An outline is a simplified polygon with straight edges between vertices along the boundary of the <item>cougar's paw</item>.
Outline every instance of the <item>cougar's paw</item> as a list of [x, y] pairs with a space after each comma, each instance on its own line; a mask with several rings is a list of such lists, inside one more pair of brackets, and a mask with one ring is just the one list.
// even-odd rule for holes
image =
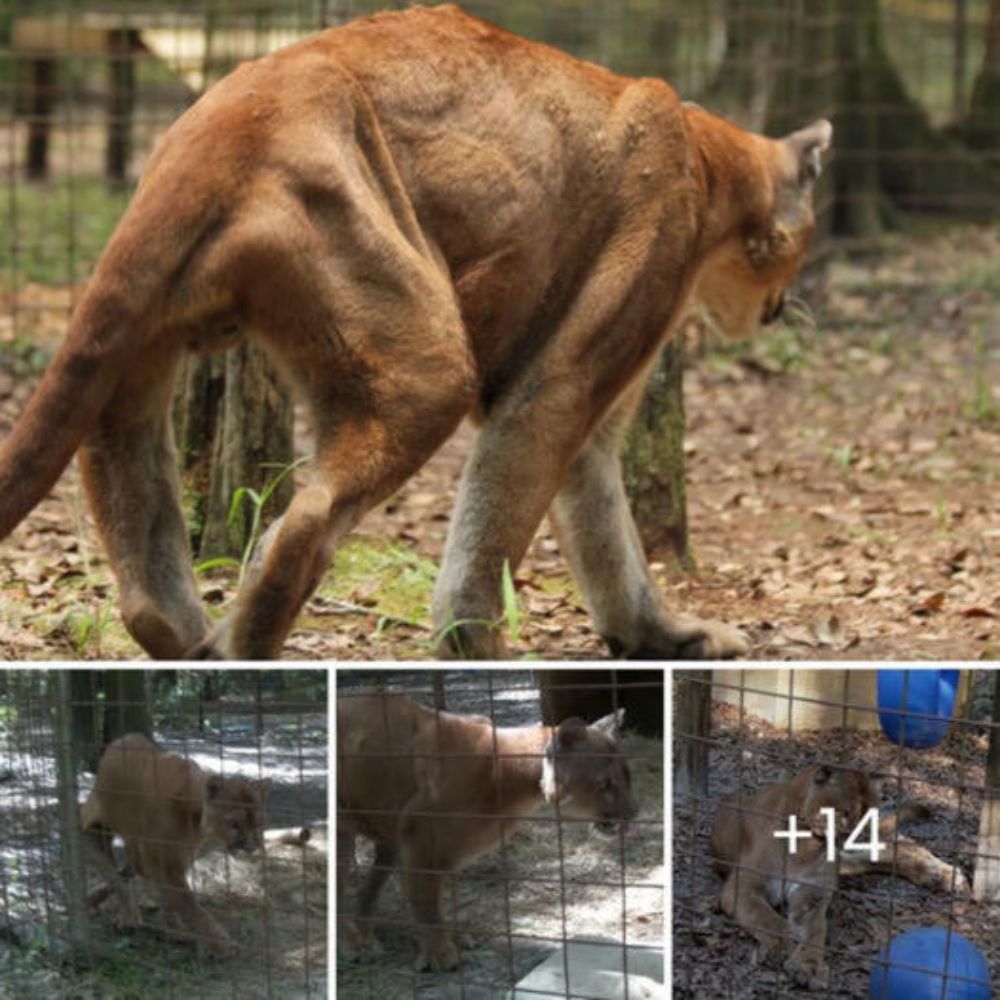
[[440, 630], [437, 636], [434, 651], [436, 657], [443, 660], [497, 660], [509, 658], [508, 651], [498, 628], [491, 623], [470, 620], [456, 623]]
[[959, 896], [971, 896], [972, 888], [966, 876], [962, 870], [948, 865], [943, 865], [939, 873], [939, 891], [946, 893], [954, 893]]
[[807, 953], [798, 950], [784, 963], [784, 969], [792, 978], [796, 984], [810, 990], [825, 990], [829, 983], [829, 970], [825, 961], [813, 950]]
[[765, 967], [774, 968], [780, 968], [787, 955], [787, 944], [785, 938], [774, 936], [765, 941], [758, 941], [755, 956], [756, 963]]
[[683, 631], [676, 637], [677, 647], [676, 658], [692, 660], [711, 660], [728, 659], [747, 655], [751, 649], [751, 645], [747, 637], [736, 628], [717, 621], [688, 619], [683, 621]]
[[178, 659], [184, 656], [184, 645], [180, 637], [168, 619], [149, 600], [138, 600], [123, 601], [122, 610], [123, 618], [126, 628], [139, 645], [151, 656], [156, 659]]
[[184, 658], [190, 660], [226, 660], [234, 658], [229, 654], [228, 645], [228, 619], [224, 618], [211, 629], [200, 642], [186, 651]]
[[360, 964], [372, 962], [378, 960], [385, 950], [376, 937], [371, 926], [353, 921], [348, 921], [345, 927], [338, 948], [338, 956], [348, 963]]
[[432, 940], [422, 943], [415, 967], [416, 971], [430, 971], [435, 972], [452, 970], [457, 968], [459, 963], [459, 952], [453, 940], [448, 935], [442, 935]]

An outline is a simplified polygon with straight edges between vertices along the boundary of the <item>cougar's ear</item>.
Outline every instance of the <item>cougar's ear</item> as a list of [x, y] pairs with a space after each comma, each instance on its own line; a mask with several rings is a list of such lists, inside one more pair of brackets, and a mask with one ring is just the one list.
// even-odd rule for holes
[[585, 737], [586, 723], [581, 719], [572, 717], [565, 720], [558, 725], [547, 748], [550, 753], [563, 750], [580, 742]]
[[221, 791], [222, 787], [222, 778], [216, 775], [212, 775], [207, 778], [206, 785], [207, 798], [210, 800], [217, 798]]
[[799, 183], [804, 186], [811, 184], [820, 176], [822, 165], [822, 155], [831, 145], [833, 131], [831, 123], [823, 118], [812, 124], [787, 136], [784, 141], [790, 151], [797, 166], [797, 175]]
[[813, 784], [825, 784], [830, 778], [832, 773], [830, 768], [824, 765], [820, 765], [816, 769], [813, 775]]
[[263, 802], [266, 798], [270, 789], [271, 785], [270, 779], [265, 778], [252, 781], [251, 785], [259, 801]]
[[599, 719], [591, 724], [591, 726], [603, 732], [613, 739], [617, 737], [624, 723], [625, 712], [625, 708], [618, 708], [614, 712]]

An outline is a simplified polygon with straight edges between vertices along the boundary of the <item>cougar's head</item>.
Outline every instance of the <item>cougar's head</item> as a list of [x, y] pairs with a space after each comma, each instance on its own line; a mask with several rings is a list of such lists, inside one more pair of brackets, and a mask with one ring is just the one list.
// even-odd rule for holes
[[843, 768], [835, 768], [824, 765], [815, 765], [801, 776], [803, 784], [803, 799], [799, 812], [800, 817], [814, 833], [823, 837], [826, 827], [826, 819], [822, 809], [834, 809], [836, 835], [838, 844], [851, 833], [868, 810], [878, 805], [879, 796], [877, 784], [864, 772]]
[[206, 784], [206, 798], [205, 823], [207, 834], [223, 843], [229, 853], [254, 853], [263, 849], [264, 801], [268, 782], [233, 778], [227, 779], [217, 776], [210, 776]]
[[542, 787], [546, 800], [557, 805], [560, 815], [591, 820], [604, 832], [611, 832], [620, 824], [626, 825], [638, 814], [638, 806], [631, 792], [631, 778], [627, 762], [618, 745], [615, 734], [625, 712], [620, 710], [589, 725], [579, 718], [568, 718], [556, 728], [546, 748], [543, 766]]
[[821, 170], [822, 154], [829, 148], [832, 136], [831, 123], [821, 120], [778, 141], [760, 139], [759, 153], [771, 186], [762, 199], [763, 212], [750, 212], [745, 223], [709, 253], [697, 276], [693, 298], [725, 336], [737, 339], [753, 335], [759, 327], [775, 321], [783, 312], [787, 288], [803, 265], [814, 229], [813, 188]]

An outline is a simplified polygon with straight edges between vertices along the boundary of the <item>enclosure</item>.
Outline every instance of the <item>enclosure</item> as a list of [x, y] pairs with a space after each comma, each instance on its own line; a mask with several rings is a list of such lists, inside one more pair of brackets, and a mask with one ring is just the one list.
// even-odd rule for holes
[[[0, 995], [14, 997], [325, 997], [327, 993], [327, 671], [125, 670], [0, 670]], [[195, 796], [198, 775], [207, 775], [206, 813], [218, 802], [232, 821], [234, 795], [246, 788], [263, 795], [262, 848], [226, 853], [214, 827], [188, 875], [201, 911], [229, 940], [230, 947], [215, 953], [198, 927], [168, 907], [159, 879], [147, 867], [153, 852], [181, 850], [192, 842], [190, 830], [163, 820]], [[98, 759], [114, 739], [136, 733], [154, 737], [157, 746], [177, 757], [132, 754], [124, 759], [133, 771], [150, 759], [167, 774], [165, 760], [181, 763], [192, 782], [169, 794], [156, 778], [148, 797], [122, 790], [125, 808], [100, 827], [88, 825]], [[116, 838], [115, 865], [146, 877], [124, 879], [138, 908], [138, 926], [124, 928], [127, 912], [102, 884], [101, 871], [90, 862], [89, 832], [117, 828], [141, 811], [138, 856], [125, 852]]]
[[[338, 859], [337, 997], [517, 997], [566, 996], [597, 998], [622, 995], [626, 972], [631, 996], [665, 996], [663, 965], [664, 892], [662, 670], [606, 671], [447, 670], [441, 671], [340, 669], [337, 676], [338, 728], [338, 834], [343, 837], [365, 808], [374, 808], [371, 790], [351, 778], [358, 763], [377, 764], [381, 787], [400, 781], [396, 760], [414, 773], [426, 799], [384, 801], [379, 814], [402, 831], [421, 831], [421, 819], [446, 818], [435, 834], [439, 848], [448, 830], [470, 830], [477, 816], [520, 817], [519, 829], [507, 828], [497, 844], [454, 874], [443, 896], [442, 925], [457, 932], [461, 962], [454, 971], [414, 972], [418, 937], [429, 929], [408, 908], [401, 879], [392, 862], [374, 858], [373, 842], [364, 835]], [[554, 725], [575, 714], [591, 722], [623, 707], [625, 729], [619, 745], [631, 772], [631, 789], [640, 810], [627, 827], [618, 822], [601, 832], [574, 814], [568, 795], [540, 812], [542, 760], [558, 742]], [[427, 726], [451, 727], [455, 712], [461, 725], [479, 734], [480, 743], [414, 742], [409, 729], [384, 717], [398, 693], [429, 708]], [[368, 921], [361, 917], [359, 887], [373, 866], [393, 869]], [[531, 809], [512, 806], [513, 768], [534, 769], [527, 795], [538, 799]], [[539, 734], [533, 749], [514, 749], [508, 741], [512, 733]], [[478, 780], [460, 788], [457, 768], [476, 761]], [[630, 707], [645, 702], [647, 709], [639, 731], [629, 730]], [[588, 773], [599, 774], [606, 758], [595, 750], [587, 760]], [[378, 944], [368, 954], [356, 945], [367, 928]], [[413, 839], [403, 841], [403, 857], [417, 857]], [[364, 694], [377, 695], [366, 717]], [[428, 864], [427, 872], [444, 870], [442, 861]]]
[[[801, 670], [680, 671], [675, 675], [673, 884], [674, 888], [673, 986], [676, 997], [868, 996], [871, 972], [887, 943], [905, 931], [935, 926], [963, 936], [982, 953], [995, 992], [1000, 980], [1000, 885], [997, 880], [1000, 837], [997, 806], [1000, 789], [1000, 673], [967, 668], [953, 681], [950, 671]], [[896, 875], [883, 872], [852, 877], [841, 871], [827, 914], [826, 954], [830, 975], [827, 989], [806, 989], [781, 962], [760, 962], [750, 929], [719, 910], [723, 879], [714, 873], [710, 832], [723, 800], [746, 805], [748, 817], [763, 809], [755, 793], [815, 766], [856, 769], [881, 782], [880, 820], [902, 811], [897, 829], [880, 833]], [[933, 887], [904, 880], [911, 841], [933, 853], [947, 873]], [[921, 685], [947, 682], [955, 704], [919, 703], [915, 695]], [[759, 853], [746, 853], [739, 869], [747, 893], [753, 873], [768, 870]], [[890, 740], [891, 726], [934, 727], [927, 740]], [[955, 962], [946, 988], [961, 996], [966, 972]], [[816, 877], [790, 873], [791, 858], [780, 855], [790, 884], [803, 886]], [[946, 984], [941, 977], [925, 980], [926, 995], [936, 995]], [[894, 709], [885, 694], [896, 681], [905, 687]], [[983, 980], [968, 995], [987, 995], [991, 985]], [[880, 985], [872, 996], [916, 995], [901, 991], [882, 993]], [[844, 866], [846, 855], [840, 846], [836, 866]], [[907, 810], [927, 807], [907, 822]], [[870, 828], [857, 841], [867, 845]], [[743, 826], [744, 851], [750, 841]]]
[[[696, 317], [685, 329], [688, 434], [681, 449], [675, 393], [667, 413], [643, 412], [649, 427], [661, 428], [662, 469], [629, 464], [633, 493], [662, 498], [643, 530], [658, 581], [679, 608], [737, 623], [749, 637], [757, 659], [995, 657], [998, 607], [998, 366], [997, 110], [1000, 4], [995, 0], [934, 3], [909, 0], [694, 0], [478, 2], [465, 6], [503, 26], [626, 73], [663, 75], [689, 100], [776, 135], [824, 114], [835, 124], [835, 151], [817, 194], [821, 238], [786, 319], [749, 345], [720, 344]], [[0, 143], [5, 191], [0, 200], [0, 426], [8, 428], [25, 403], [158, 136], [204, 89], [238, 62], [391, 3], [201, 0], [166, 5], [149, 0], [9, 0], [0, 13]], [[258, 529], [282, 508], [311, 448], [311, 430], [250, 353], [191, 367], [179, 391], [176, 421], [184, 468], [186, 514], [203, 596], [214, 615], [228, 606]], [[432, 649], [429, 602], [456, 484], [474, 432], [467, 426], [343, 546], [288, 643], [289, 654], [301, 658], [425, 658]], [[74, 470], [2, 548], [0, 643], [8, 658], [121, 658], [137, 651], [119, 622], [107, 564], [94, 540]], [[578, 659], [605, 655], [550, 532], [544, 527], [514, 581], [519, 606], [508, 626], [514, 650]], [[686, 464], [688, 540], [680, 573], [670, 539], [683, 546], [684, 521], [667, 523], [662, 496], [683, 507]], [[235, 378], [255, 387], [236, 397], [222, 389]]]

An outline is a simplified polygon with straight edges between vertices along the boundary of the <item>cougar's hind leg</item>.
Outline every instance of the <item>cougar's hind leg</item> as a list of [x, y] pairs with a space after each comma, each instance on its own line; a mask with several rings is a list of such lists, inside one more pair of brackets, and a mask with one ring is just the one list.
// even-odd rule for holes
[[299, 309], [297, 338], [265, 338], [264, 345], [305, 392], [313, 416], [317, 442], [310, 484], [301, 488], [280, 520], [269, 529], [230, 613], [194, 654], [208, 658], [276, 659], [299, 611], [326, 571], [334, 544], [374, 505], [388, 498], [445, 441], [472, 405], [474, 380], [464, 330], [452, 291], [443, 275], [429, 267], [401, 282], [398, 296], [368, 305], [369, 323], [348, 343], [322, 307], [322, 295], [333, 294], [316, 274], [289, 289], [301, 297], [302, 286], [311, 289], [313, 312]]
[[622, 441], [643, 388], [640, 384], [616, 407], [590, 437], [571, 466], [550, 513], [560, 545], [599, 631], [614, 654], [633, 658], [678, 659], [726, 658], [748, 652], [748, 643], [738, 631], [720, 623], [673, 616], [666, 611], [661, 593], [652, 577], [626, 497], [620, 459]]
[[[585, 384], [578, 380], [530, 378], [514, 388], [493, 408], [464, 469], [433, 602], [439, 655], [467, 659], [503, 658], [506, 648], [500, 630], [502, 573], [505, 562], [513, 572], [523, 557], [586, 430]], [[546, 419], [551, 410], [555, 419]]]
[[120, 588], [120, 603], [126, 627], [138, 643], [154, 658], [177, 659], [203, 638], [207, 624], [199, 602], [186, 527], [180, 505], [180, 487], [170, 414], [173, 384], [181, 353], [165, 350], [162, 357], [144, 357], [138, 374], [124, 380], [78, 452], [85, 489]]

